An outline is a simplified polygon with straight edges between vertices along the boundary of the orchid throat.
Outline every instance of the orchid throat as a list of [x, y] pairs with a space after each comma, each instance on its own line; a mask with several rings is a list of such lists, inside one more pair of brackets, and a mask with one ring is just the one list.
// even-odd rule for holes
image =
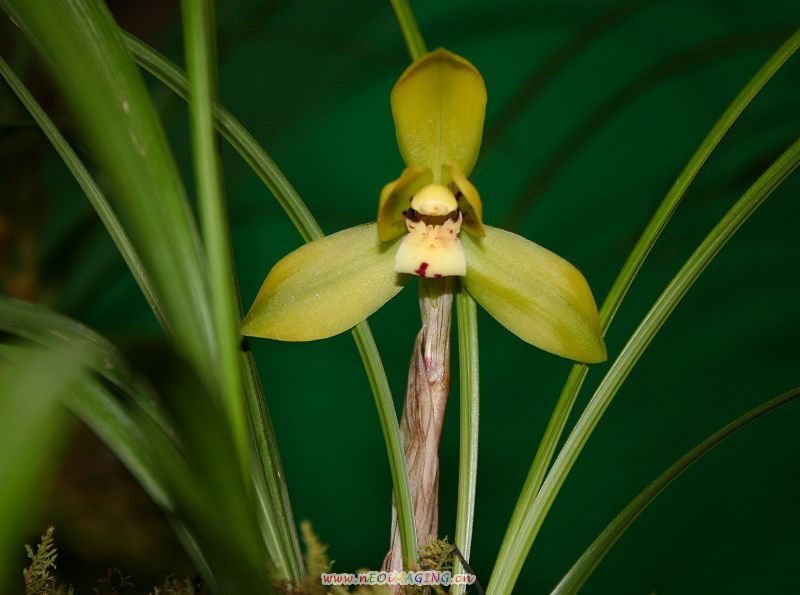
[[412, 273], [422, 277], [466, 276], [466, 260], [461, 242], [458, 237], [464, 218], [454, 192], [447, 186], [433, 183], [423, 187], [411, 200], [409, 208], [403, 212], [408, 233], [404, 238], [397, 252], [394, 270], [399, 273]]

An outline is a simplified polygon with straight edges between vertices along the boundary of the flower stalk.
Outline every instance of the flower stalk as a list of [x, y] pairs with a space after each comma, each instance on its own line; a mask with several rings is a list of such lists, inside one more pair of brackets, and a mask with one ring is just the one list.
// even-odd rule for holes
[[[422, 325], [416, 339], [410, 363], [404, 406], [400, 427], [411, 490], [418, 544], [423, 545], [436, 538], [438, 525], [439, 447], [450, 386], [450, 333], [453, 298], [453, 277], [446, 277], [439, 279], [419, 278], [419, 301]], [[393, 503], [391, 545], [383, 564], [384, 570], [403, 570], [403, 563], [396, 511]]]

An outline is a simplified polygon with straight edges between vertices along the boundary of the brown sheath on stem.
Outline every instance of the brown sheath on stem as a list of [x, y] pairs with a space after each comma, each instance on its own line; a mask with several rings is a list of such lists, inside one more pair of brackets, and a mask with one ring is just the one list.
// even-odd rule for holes
[[[441, 279], [420, 278], [419, 293], [422, 327], [417, 336], [409, 368], [408, 382], [400, 428], [406, 460], [415, 519], [418, 545], [424, 545], [436, 538], [438, 521], [439, 446], [450, 385], [450, 331], [453, 296], [453, 278], [446, 277]], [[392, 514], [392, 536], [390, 548], [383, 562], [383, 570], [403, 570], [403, 563], [399, 530], [397, 525], [396, 508], [393, 501]]]

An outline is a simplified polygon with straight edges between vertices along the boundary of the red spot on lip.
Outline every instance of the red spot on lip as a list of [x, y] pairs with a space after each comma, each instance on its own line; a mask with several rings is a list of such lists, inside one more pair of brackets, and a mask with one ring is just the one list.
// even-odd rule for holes
[[422, 277], [426, 277], [426, 271], [429, 265], [430, 264], [426, 262], [422, 262], [419, 267], [414, 271], [418, 276]]

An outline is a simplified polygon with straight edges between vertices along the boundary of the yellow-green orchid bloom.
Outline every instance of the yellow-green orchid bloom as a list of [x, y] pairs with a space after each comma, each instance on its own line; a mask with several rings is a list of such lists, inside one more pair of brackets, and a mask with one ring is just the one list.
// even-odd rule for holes
[[595, 302], [582, 273], [561, 257], [515, 234], [482, 224], [483, 208], [477, 189], [466, 179], [476, 162], [481, 140], [487, 94], [482, 76], [470, 62], [441, 48], [414, 62], [402, 75], [392, 91], [391, 102], [400, 151], [407, 167], [398, 179], [386, 185], [380, 194], [377, 222], [348, 229], [307, 244], [286, 256], [270, 271], [242, 325], [242, 334], [289, 341], [317, 340], [342, 333], [368, 317], [401, 290], [414, 274], [423, 277], [461, 276], [469, 293], [500, 323], [527, 342], [552, 353], [582, 362], [595, 363], [607, 359]]

